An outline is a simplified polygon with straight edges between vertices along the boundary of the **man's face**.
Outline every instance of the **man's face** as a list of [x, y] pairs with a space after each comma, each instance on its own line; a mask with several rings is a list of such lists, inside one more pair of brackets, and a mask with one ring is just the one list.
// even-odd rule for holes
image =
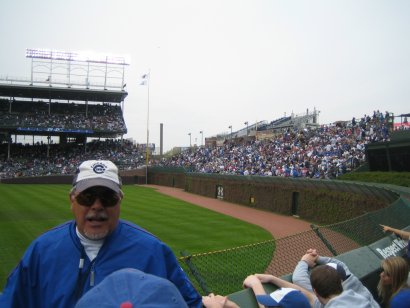
[[95, 186], [78, 193], [74, 191], [70, 195], [71, 209], [75, 217], [78, 229], [81, 234], [87, 238], [93, 240], [99, 240], [104, 238], [112, 232], [116, 227], [119, 219], [120, 207], [122, 196], [107, 188], [100, 186]]

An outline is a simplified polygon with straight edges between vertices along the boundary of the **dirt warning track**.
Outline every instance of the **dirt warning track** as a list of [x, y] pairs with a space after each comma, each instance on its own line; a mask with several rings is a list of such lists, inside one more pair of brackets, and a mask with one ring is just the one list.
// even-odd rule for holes
[[240, 205], [198, 195], [186, 192], [182, 189], [170, 187], [154, 185], [144, 185], [147, 187], [151, 187], [163, 194], [171, 196], [202, 207], [237, 218], [250, 223], [260, 226], [270, 232], [274, 238], [280, 238], [310, 230], [310, 224], [294, 217], [281, 215]]

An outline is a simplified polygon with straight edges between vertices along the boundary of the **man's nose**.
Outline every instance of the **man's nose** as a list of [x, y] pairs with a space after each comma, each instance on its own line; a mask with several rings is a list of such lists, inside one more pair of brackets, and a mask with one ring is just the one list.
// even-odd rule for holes
[[104, 207], [99, 197], [97, 197], [94, 202], [91, 206], [91, 209], [94, 210], [100, 210], [104, 209]]

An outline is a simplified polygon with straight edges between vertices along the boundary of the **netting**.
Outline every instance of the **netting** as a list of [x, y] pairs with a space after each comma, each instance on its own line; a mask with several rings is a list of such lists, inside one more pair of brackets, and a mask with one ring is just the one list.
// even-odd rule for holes
[[192, 255], [185, 253], [183, 257], [179, 258], [179, 262], [201, 294], [205, 295], [211, 292], [226, 295], [242, 290], [242, 282], [246, 276], [256, 273], [270, 273], [278, 276], [282, 276], [291, 273], [303, 254], [310, 248], [316, 248], [321, 255], [333, 256], [341, 254], [363, 246], [366, 246], [386, 236], [379, 224], [390, 225], [402, 229], [409, 225], [410, 217], [410, 208], [407, 200], [399, 199], [388, 207], [344, 222], [319, 227], [312, 225], [312, 230], [283, 238], [225, 250]]
[[184, 256], [179, 259], [181, 265], [185, 272], [187, 272], [194, 285], [201, 294], [208, 294], [212, 292], [220, 294], [227, 294], [235, 292], [242, 289], [242, 283], [244, 278], [249, 275], [254, 273], [263, 272], [271, 262], [275, 248], [275, 240], [270, 240], [264, 242], [218, 251], [193, 255], [188, 255], [187, 253], [183, 253]]

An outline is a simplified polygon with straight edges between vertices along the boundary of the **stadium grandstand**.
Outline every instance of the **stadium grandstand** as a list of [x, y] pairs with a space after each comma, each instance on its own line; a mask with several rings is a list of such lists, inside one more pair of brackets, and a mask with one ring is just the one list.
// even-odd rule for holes
[[[136, 145], [122, 137], [128, 132], [123, 115], [124, 101], [128, 94], [125, 90], [125, 68], [128, 64], [125, 58], [82, 54], [70, 52], [28, 49], [26, 55], [31, 61], [31, 76], [26, 79], [5, 77], [0, 79], [0, 178], [12, 178], [22, 176], [36, 176], [56, 174], [73, 174], [77, 165], [84, 159], [100, 158], [113, 160], [121, 170], [134, 170], [146, 165], [146, 145]], [[314, 109], [301, 114], [285, 115], [272, 121], [245, 122], [243, 128], [214, 136], [206, 138], [203, 146], [194, 146], [176, 151], [166, 157], [149, 154], [149, 166], [170, 167], [183, 167], [188, 172], [212, 173], [242, 175], [274, 176], [331, 179], [353, 170], [365, 164], [370, 156], [373, 166], [388, 166], [384, 159], [385, 146], [373, 146], [376, 154], [366, 155], [366, 148], [371, 144], [390, 143], [392, 132], [408, 132], [407, 114], [398, 115], [401, 124], [394, 123], [394, 115], [389, 112], [374, 111], [365, 116], [321, 126], [318, 121], [320, 111]], [[399, 141], [395, 147], [403, 146]], [[409, 140], [404, 136], [401, 140]]]
[[[123, 140], [123, 135], [127, 133], [127, 128], [123, 117], [124, 101], [128, 94], [125, 90], [125, 68], [128, 64], [124, 57], [103, 56], [50, 50], [27, 49], [26, 57], [31, 59], [31, 73], [28, 79], [4, 77], [0, 79], [0, 157], [2, 162], [0, 170], [1, 177], [12, 177], [22, 175], [72, 174], [80, 161], [89, 155], [93, 157], [99, 156], [116, 160], [121, 156], [123, 165], [134, 166], [134, 162], [140, 158], [137, 152], [129, 141]], [[121, 146], [121, 155], [114, 154]]]
[[[375, 110], [372, 115], [365, 115], [357, 121], [353, 117], [351, 121], [342, 121], [327, 125], [321, 125], [317, 124], [318, 110], [300, 115], [280, 118], [269, 123], [265, 122], [260, 122], [239, 131], [206, 139], [206, 147], [194, 147], [171, 157], [156, 162], [159, 166], [174, 167], [183, 167], [194, 172], [245, 175], [296, 177], [303, 177], [325, 179], [331, 179], [353, 170], [366, 163], [366, 146], [371, 143], [388, 142], [392, 131], [393, 115], [388, 112], [384, 114]], [[244, 136], [243, 131], [249, 132]]]
[[246, 127], [242, 128], [235, 132], [218, 134], [217, 136], [205, 138], [205, 144], [209, 146], [222, 146], [227, 139], [233, 139], [237, 140], [240, 138], [248, 139], [253, 138], [259, 139], [264, 138], [265, 132], [270, 138], [271, 133], [283, 131], [285, 129], [294, 129], [315, 128], [319, 127], [318, 118], [320, 112], [315, 109], [312, 113], [307, 109], [306, 113], [297, 115], [292, 112], [290, 116], [284, 116], [270, 122], [266, 121], [260, 121], [250, 125], [249, 122], [245, 122]]

